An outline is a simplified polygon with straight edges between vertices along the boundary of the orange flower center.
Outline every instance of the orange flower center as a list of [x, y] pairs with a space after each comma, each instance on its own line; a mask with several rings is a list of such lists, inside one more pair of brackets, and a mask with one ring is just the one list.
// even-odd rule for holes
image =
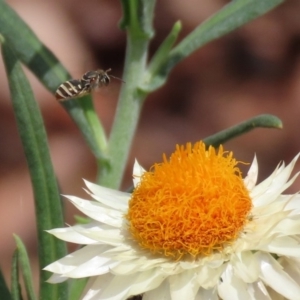
[[179, 259], [188, 254], [194, 257], [199, 256], [206, 256], [221, 250], [226, 246], [233, 243], [238, 237], [247, 221], [252, 205], [251, 199], [242, 179], [240, 170], [237, 166], [238, 162], [234, 159], [231, 152], [224, 152], [222, 145], [217, 152], [212, 146], [207, 151], [203, 142], [199, 142], [192, 146], [189, 142], [186, 147], [177, 145], [175, 151], [168, 160], [163, 155], [163, 163], [155, 164], [149, 172], [145, 172], [141, 177], [140, 183], [133, 192], [126, 217], [129, 222], [129, 228], [132, 235], [142, 247], [148, 249], [154, 253], [159, 253]]

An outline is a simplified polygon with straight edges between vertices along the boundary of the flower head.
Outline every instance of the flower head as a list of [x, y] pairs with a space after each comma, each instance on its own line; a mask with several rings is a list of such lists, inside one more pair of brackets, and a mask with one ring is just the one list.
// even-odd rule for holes
[[169, 160], [164, 156], [162, 164], [155, 164], [148, 173], [136, 162], [133, 173], [135, 189], [132, 195], [85, 182], [94, 200], [90, 201], [71, 196], [66, 196], [76, 207], [92, 219], [90, 224], [50, 230], [57, 238], [87, 246], [49, 265], [45, 269], [54, 273], [48, 281], [55, 283], [71, 278], [91, 277], [83, 299], [119, 300], [143, 293], [146, 300], [167, 299], [176, 300], [189, 299], [222, 299], [226, 300], [243, 299], [300, 299], [300, 197], [296, 195], [282, 195], [283, 191], [292, 184], [296, 177], [289, 178], [295, 164], [297, 157], [287, 166], [282, 164], [265, 180], [256, 186], [258, 171], [257, 162], [255, 158], [246, 178], [242, 178], [238, 165], [231, 152], [225, 152], [221, 146], [217, 152], [212, 146], [207, 149], [202, 142], [178, 147]]
[[130, 226], [130, 231], [142, 247], [150, 250], [154, 253], [162, 253], [167, 256], [172, 256], [179, 259], [188, 253], [194, 257], [206, 256], [219, 251], [234, 242], [247, 222], [252, 205], [249, 193], [243, 181], [235, 159], [229, 154], [223, 151], [222, 145], [217, 153], [212, 146], [207, 152], [203, 143], [198, 143], [193, 147], [189, 143], [186, 148], [177, 146], [176, 152], [172, 155], [169, 162], [165, 156], [163, 163], [154, 165], [152, 171], [143, 173], [137, 186], [131, 197], [127, 216]]

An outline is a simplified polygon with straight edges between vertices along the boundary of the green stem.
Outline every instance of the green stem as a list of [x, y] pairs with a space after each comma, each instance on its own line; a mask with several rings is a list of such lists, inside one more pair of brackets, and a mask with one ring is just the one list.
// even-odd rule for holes
[[126, 83], [122, 85], [119, 102], [116, 113], [114, 123], [108, 145], [108, 150], [110, 162], [109, 167], [103, 167], [100, 169], [99, 184], [112, 188], [119, 188], [125, 168], [130, 148], [137, 125], [143, 101], [146, 96], [146, 94], [138, 92], [138, 87], [145, 71], [148, 47], [149, 42], [147, 38], [136, 37], [132, 35], [128, 31], [127, 42], [126, 57], [124, 71], [125, 76], [124, 79]]

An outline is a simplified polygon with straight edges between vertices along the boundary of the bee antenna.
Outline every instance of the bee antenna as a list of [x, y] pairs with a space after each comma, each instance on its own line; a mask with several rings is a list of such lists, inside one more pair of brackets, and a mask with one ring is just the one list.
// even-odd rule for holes
[[125, 81], [118, 77], [117, 77], [110, 75], [109, 76], [120, 81], [124, 83], [127, 83]]
[[[124, 83], [127, 83], [125, 81], [118, 77], [112, 76], [114, 75], [109, 75], [109, 77], [111, 77], [115, 79], [119, 80]], [[106, 73], [111, 71], [112, 69], [111, 68], [105, 71]]]

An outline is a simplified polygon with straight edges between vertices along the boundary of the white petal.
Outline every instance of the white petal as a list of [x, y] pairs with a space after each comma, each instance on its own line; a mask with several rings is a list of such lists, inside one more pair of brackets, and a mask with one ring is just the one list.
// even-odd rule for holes
[[[82, 273], [76, 276], [76, 269], [81, 268], [81, 266], [87, 264], [91, 261], [97, 261], [97, 266], [95, 265], [98, 269], [97, 275], [105, 273], [109, 271], [109, 266], [105, 265], [112, 259], [104, 257], [101, 257], [101, 253], [109, 249], [109, 246], [103, 245], [89, 245], [85, 247], [74, 252], [51, 264], [44, 268], [44, 270], [63, 275], [70, 277], [81, 278], [89, 276], [90, 272], [94, 274], [94, 269], [89, 268], [80, 272]], [[73, 277], [70, 273], [74, 271]], [[104, 268], [99, 268], [104, 265]]]
[[95, 184], [86, 180], [84, 180], [85, 183], [89, 190], [96, 195], [101, 196], [102, 196], [102, 194], [114, 195], [115, 197], [119, 197], [122, 199], [124, 198], [124, 194], [127, 194], [124, 192], [120, 191], [101, 186], [102, 185]]
[[135, 259], [139, 257], [140, 253], [131, 248], [130, 245], [128, 245], [127, 241], [123, 241], [125, 242], [113, 247], [105, 252], [107, 257], [108, 256], [113, 257], [117, 260], [124, 261]]
[[272, 231], [275, 226], [287, 215], [287, 212], [282, 211], [269, 216], [270, 215], [264, 216], [258, 216], [257, 219], [253, 219], [251, 223], [245, 228], [246, 234], [241, 238], [237, 240], [233, 247], [235, 251], [248, 250], [260, 249], [270, 242], [274, 237], [274, 235], [278, 235]]
[[112, 261], [111, 259], [103, 257], [102, 255], [98, 255], [100, 256], [95, 256], [91, 259], [82, 264], [81, 264], [72, 270], [65, 274], [67, 276], [71, 278], [80, 278], [97, 276], [105, 274], [110, 272], [111, 268], [119, 262]]
[[265, 286], [261, 280], [260, 280], [248, 285], [248, 291], [252, 300], [276, 300], [272, 298], [271, 298]]
[[[255, 219], [258, 219], [262, 217], [270, 216], [276, 213], [279, 213], [284, 211], [287, 204], [285, 201], [277, 201], [277, 200], [273, 202], [272, 203], [255, 206], [255, 202], [251, 212], [252, 216], [254, 216]], [[285, 213], [285, 214], [287, 217], [289, 213]]]
[[51, 275], [51, 277], [46, 281], [49, 283], [55, 284], [64, 282], [65, 281], [70, 278], [59, 274], [55, 274], [55, 273]]
[[[144, 256], [141, 255], [143, 254], [137, 251], [135, 252], [128, 251], [129, 255], [125, 257], [122, 252], [118, 255], [113, 255], [112, 257], [116, 260], [118, 260], [122, 262], [118, 265], [112, 268], [111, 271], [115, 274], [120, 275], [129, 274], [133, 272], [140, 272], [147, 271], [151, 269], [158, 268], [162, 270], [166, 273], [165, 269], [164, 264], [163, 265], [164, 260], [160, 258], [152, 259], [154, 258], [148, 258]], [[173, 262], [173, 266], [172, 270], [174, 270], [174, 265], [176, 265], [176, 263], [174, 264]]]
[[259, 267], [257, 259], [250, 251], [244, 251], [232, 256], [231, 262], [233, 266], [235, 272], [237, 276], [239, 276], [244, 282], [249, 283], [253, 282], [257, 280], [259, 275]]
[[200, 288], [195, 298], [195, 300], [217, 300], [219, 299], [218, 295], [217, 290], [216, 288], [210, 289], [208, 289]]
[[137, 272], [137, 271], [141, 271], [139, 269], [139, 265], [135, 264], [135, 260], [131, 260], [129, 261], [119, 261], [119, 263], [115, 266], [110, 269], [111, 273], [117, 276], [120, 275], [127, 275], [127, 276]]
[[262, 252], [257, 252], [256, 254], [261, 262], [261, 277], [263, 281], [280, 294], [289, 299], [294, 300], [298, 300], [300, 293], [300, 287], [287, 273], [283, 271], [279, 263], [269, 254]]
[[108, 226], [97, 226], [89, 229], [87, 229], [80, 227], [75, 227], [74, 230], [75, 230], [80, 234], [84, 236], [99, 242], [102, 244], [106, 244], [114, 246], [121, 244], [124, 240], [124, 238], [120, 230], [121, 229], [113, 229]]
[[178, 263], [181, 269], [186, 270], [198, 268], [198, 267], [197, 263], [196, 265], [194, 261], [178, 261]]
[[278, 260], [278, 261], [282, 267], [283, 266], [285, 272], [288, 273], [298, 284], [300, 281], [300, 259], [298, 258], [292, 258], [284, 257], [280, 257]]
[[139, 161], [135, 160], [133, 171], [133, 179], [134, 187], [136, 187], [140, 181], [140, 177], [147, 171], [137, 162]]
[[281, 195], [278, 200], [279, 201], [283, 201], [287, 203], [285, 207], [285, 210], [289, 210], [291, 211], [289, 215], [299, 215], [300, 213], [300, 195], [298, 194], [294, 194], [296, 195]]
[[246, 177], [244, 178], [244, 182], [248, 190], [252, 190], [255, 186], [257, 181], [258, 173], [258, 165], [256, 156], [255, 154], [253, 161], [249, 170]]
[[72, 226], [64, 228], [60, 228], [49, 230], [47, 231], [58, 238], [67, 242], [75, 243], [84, 245], [93, 244], [97, 243], [98, 242], [93, 239], [88, 238], [79, 233], [75, 230], [74, 229], [79, 227], [90, 228], [94, 226], [94, 222], [89, 224]]
[[191, 269], [192, 270], [185, 271], [179, 274], [174, 275], [169, 278], [170, 287], [170, 291], [172, 299], [172, 300], [193, 299], [194, 299], [197, 292], [199, 288], [199, 285], [196, 279], [197, 279], [197, 275], [195, 272], [195, 270]]
[[108, 285], [104, 287], [103, 291], [100, 295], [102, 296], [98, 299], [104, 300], [108, 300], [125, 299], [130, 296], [139, 294], [155, 288], [160, 285], [165, 278], [166, 274], [165, 276], [159, 269], [154, 271], [152, 270], [150, 271], [132, 274], [131, 276], [115, 276]]
[[146, 271], [139, 273], [139, 275], [137, 279], [132, 285], [130, 291], [130, 295], [135, 295], [143, 293], [156, 288], [164, 281], [167, 276], [164, 272], [157, 268], [158, 269]]
[[88, 282], [83, 293], [84, 297], [83, 296], [82, 300], [99, 300], [100, 295], [103, 290], [103, 287], [107, 286], [111, 281], [114, 277], [114, 275], [108, 273], [104, 275], [91, 277]]
[[[295, 164], [299, 156], [299, 153], [292, 161], [288, 166], [284, 167], [284, 162], [265, 180], [256, 186], [250, 193], [252, 198], [256, 200], [256, 206], [266, 204], [266, 199], [270, 201], [270, 196], [275, 197], [273, 196], [278, 195], [293, 183], [297, 176], [297, 174], [290, 180], [288, 181]], [[258, 203], [263, 202], [260, 204]]]
[[153, 300], [157, 299], [158, 300], [172, 300], [170, 293], [169, 285], [168, 280], [164, 280], [156, 289], [151, 290], [147, 292], [143, 295], [143, 300]]
[[74, 269], [75, 266], [79, 264], [86, 261], [86, 260], [90, 259], [95, 255], [99, 254], [100, 249], [104, 247], [105, 246], [99, 245], [89, 245], [87, 246], [82, 248], [60, 259], [45, 267], [44, 270], [49, 271], [54, 273], [63, 274], [68, 271]]
[[123, 220], [123, 216], [124, 216], [123, 212], [108, 208], [106, 208], [97, 202], [95, 201], [84, 200], [80, 198], [73, 196], [66, 196], [79, 210], [89, 217], [97, 221], [116, 227], [121, 227]]
[[88, 188], [92, 193], [87, 192], [96, 200], [109, 207], [111, 207], [118, 210], [125, 211], [127, 210], [128, 206], [128, 202], [131, 196], [129, 193], [119, 191], [100, 186], [101, 185], [94, 184], [85, 180], [84, 180], [86, 185]]
[[291, 237], [279, 237], [267, 244], [263, 247], [260, 249], [272, 253], [274, 253], [280, 255], [291, 256], [300, 258], [300, 243], [295, 239]]
[[271, 175], [254, 187], [251, 191], [251, 195], [253, 198], [256, 197], [260, 196], [260, 195], [265, 193], [266, 190], [268, 190], [268, 188], [276, 176], [277, 173], [281, 171], [284, 167], [282, 163], [281, 165], [278, 165], [276, 169], [275, 169]]
[[271, 299], [274, 300], [287, 300], [287, 299], [272, 289], [270, 288], [268, 288], [268, 292], [269, 294]]
[[258, 206], [267, 205], [275, 201], [278, 201], [278, 199], [285, 190], [292, 185], [292, 184], [296, 179], [298, 175], [297, 173], [295, 176], [291, 178], [288, 182], [284, 183], [280, 183], [275, 181], [272, 184], [272, 186], [269, 186], [261, 195], [257, 196], [254, 197], [250, 191], [250, 195], [253, 200], [253, 202], [254, 206]]
[[293, 217], [295, 218], [288, 218], [284, 219], [277, 224], [273, 230], [273, 232], [279, 233], [279, 235], [296, 235], [300, 234], [300, 220], [298, 215], [296, 216]]
[[216, 268], [211, 268], [206, 265], [200, 266], [197, 271], [197, 280], [200, 286], [206, 289], [208, 289], [212, 288], [218, 284], [220, 277], [226, 267], [226, 264], [224, 264]]
[[220, 297], [224, 300], [251, 300], [251, 298], [247, 290], [247, 285], [241, 279], [236, 277], [233, 272], [232, 266], [229, 263], [228, 265], [224, 273], [223, 273], [221, 278], [222, 282], [219, 283], [218, 288], [218, 292]]

